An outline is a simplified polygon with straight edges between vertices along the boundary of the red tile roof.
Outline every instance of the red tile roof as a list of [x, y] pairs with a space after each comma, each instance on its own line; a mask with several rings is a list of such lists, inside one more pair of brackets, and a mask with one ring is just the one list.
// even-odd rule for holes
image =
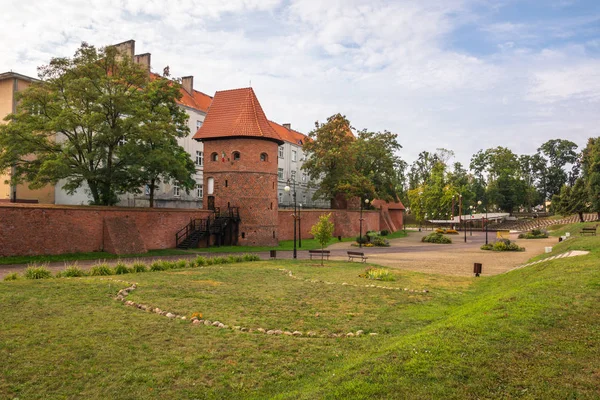
[[197, 140], [221, 138], [228, 137], [257, 137], [276, 141], [282, 145], [283, 139], [273, 128], [267, 119], [265, 114], [252, 88], [243, 88], [216, 92], [209, 109], [203, 124], [196, 133], [193, 138]]
[[302, 146], [309, 138], [305, 135], [299, 132], [285, 127], [273, 121], [269, 121], [269, 123], [274, 130], [278, 133], [282, 140]]
[[[189, 93], [182, 87], [180, 91], [182, 95], [181, 99], [177, 101], [179, 104], [195, 109], [202, 111], [206, 113], [211, 104], [213, 98], [210, 96], [201, 92], [194, 90], [192, 95]], [[155, 73], [151, 73], [151, 79], [163, 78], [161, 76]]]

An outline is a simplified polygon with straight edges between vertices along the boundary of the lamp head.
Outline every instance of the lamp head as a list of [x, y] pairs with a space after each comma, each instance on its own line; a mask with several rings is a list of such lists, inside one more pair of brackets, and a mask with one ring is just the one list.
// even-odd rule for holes
[[286, 185], [284, 188], [284, 190], [285, 192], [289, 192], [291, 190], [290, 186]]

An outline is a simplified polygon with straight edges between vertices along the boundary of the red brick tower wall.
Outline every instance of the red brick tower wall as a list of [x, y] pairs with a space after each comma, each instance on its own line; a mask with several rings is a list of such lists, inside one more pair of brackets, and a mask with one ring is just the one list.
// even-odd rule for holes
[[[208, 208], [209, 196], [214, 196], [214, 206], [226, 210], [228, 206], [239, 207], [240, 221], [238, 244], [243, 245], [273, 246], [278, 244], [277, 162], [278, 152], [278, 144], [273, 141], [252, 137], [246, 138], [204, 139], [205, 164], [204, 169], [204, 208]], [[210, 195], [208, 182], [210, 178], [214, 178], [214, 191]], [[239, 152], [240, 156], [239, 160], [234, 160], [234, 152]], [[267, 161], [261, 161], [261, 153], [266, 153]], [[217, 154], [217, 161], [213, 161], [213, 154]]]

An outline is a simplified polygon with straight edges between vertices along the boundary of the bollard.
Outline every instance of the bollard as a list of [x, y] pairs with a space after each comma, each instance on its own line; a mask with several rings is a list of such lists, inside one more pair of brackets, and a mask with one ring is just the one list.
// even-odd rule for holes
[[479, 277], [482, 272], [482, 264], [480, 263], [474, 263], [474, 273], [476, 277]]

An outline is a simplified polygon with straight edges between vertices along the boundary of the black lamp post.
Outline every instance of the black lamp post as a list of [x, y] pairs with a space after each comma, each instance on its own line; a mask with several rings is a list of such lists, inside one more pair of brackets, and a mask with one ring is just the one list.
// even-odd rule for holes
[[[362, 232], [363, 214], [363, 202], [361, 198], [360, 205], [360, 209], [359, 228], [359, 248], [362, 248]], [[369, 199], [365, 199], [364, 201], [365, 205], [369, 203]]]
[[[423, 205], [422, 196], [423, 192], [421, 191], [418, 192], [419, 196], [420, 209], [419, 212], [422, 213], [423, 211]], [[422, 226], [423, 220], [421, 217], [419, 221], [420, 222], [419, 227], [419, 232], [423, 231], [422, 230]]]
[[298, 215], [298, 237], [299, 243], [298, 247], [301, 248], [301, 237], [302, 233], [301, 228], [301, 215], [302, 203], [299, 204]]
[[471, 204], [470, 209], [470, 236], [472, 236], [473, 226], [473, 207]]
[[488, 243], [488, 206], [487, 201], [486, 199], [485, 209], [486, 215], [485, 220], [485, 224], [486, 242], [486, 246]]
[[[296, 215], [297, 211], [296, 196], [296, 190], [295, 179], [292, 180], [293, 184], [293, 190], [294, 210], [294, 215], [293, 213], [294, 220], [294, 234], [293, 255], [293, 259], [296, 259], [297, 257], [296, 238], [297, 240], [296, 231]], [[288, 179], [287, 183], [289, 184], [284, 187], [285, 192], [290, 192], [290, 180]]]

